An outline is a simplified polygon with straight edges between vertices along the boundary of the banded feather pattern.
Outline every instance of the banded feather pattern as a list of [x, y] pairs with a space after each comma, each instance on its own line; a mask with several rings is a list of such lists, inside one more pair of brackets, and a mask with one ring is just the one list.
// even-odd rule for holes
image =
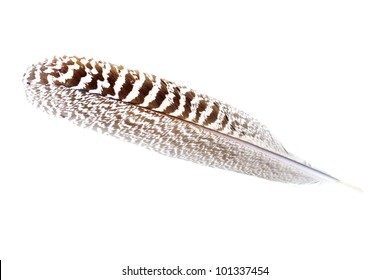
[[62, 56], [40, 62], [28, 68], [23, 79], [28, 101], [50, 114], [68, 119], [80, 126], [90, 128], [145, 147], [168, 156], [184, 159], [209, 166], [230, 170], [271, 180], [298, 184], [319, 182], [325, 180], [338, 181], [334, 178], [313, 168], [288, 153], [283, 147], [261, 123], [243, 112], [218, 100], [185, 87], [158, 77], [98, 60], [75, 57]]

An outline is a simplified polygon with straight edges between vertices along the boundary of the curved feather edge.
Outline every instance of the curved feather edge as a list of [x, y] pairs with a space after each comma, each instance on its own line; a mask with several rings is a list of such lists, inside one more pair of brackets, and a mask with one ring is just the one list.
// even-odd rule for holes
[[[279, 182], [300, 184], [322, 182], [339, 182], [339, 180], [302, 162], [286, 152], [280, 144], [271, 137], [274, 144], [262, 146], [255, 142], [227, 133], [183, 119], [147, 108], [112, 98], [96, 93], [89, 93], [82, 89], [73, 88], [48, 82], [46, 78], [42, 78], [41, 66], [48, 62], [46, 61], [28, 68], [23, 80], [28, 98], [30, 102], [50, 114], [68, 119], [80, 126], [87, 127], [142, 146], [168, 156], [188, 160], [205, 165], [229, 170]], [[212, 99], [213, 104], [217, 104], [228, 111], [240, 112], [223, 103], [217, 103]], [[268, 132], [262, 125], [260, 130]], [[248, 119], [246, 115], [244, 119]]]

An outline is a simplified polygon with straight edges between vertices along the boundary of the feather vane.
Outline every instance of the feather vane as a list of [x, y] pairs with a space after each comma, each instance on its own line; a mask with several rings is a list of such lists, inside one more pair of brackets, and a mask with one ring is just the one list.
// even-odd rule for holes
[[264, 125], [247, 114], [225, 103], [191, 89], [152, 75], [129, 69], [106, 62], [72, 56], [62, 56], [40, 62], [29, 67], [24, 75], [23, 80], [27, 97], [32, 104], [50, 114], [67, 119], [80, 126], [87, 127], [142, 146], [168, 156], [188, 160], [205, 165], [224, 169], [281, 182], [299, 184], [338, 180], [327, 174], [315, 169], [287, 152]]

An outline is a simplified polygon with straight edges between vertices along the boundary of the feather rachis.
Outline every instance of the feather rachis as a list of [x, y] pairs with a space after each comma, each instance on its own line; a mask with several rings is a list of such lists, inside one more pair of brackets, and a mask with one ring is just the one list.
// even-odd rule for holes
[[135, 143], [169, 156], [185, 159], [213, 167], [217, 167], [281, 182], [302, 183], [312, 183], [326, 179], [333, 180], [331, 176], [316, 170], [287, 153], [283, 147], [271, 134], [265, 126], [246, 114], [220, 101], [155, 76], [100, 61], [82, 58], [64, 56], [44, 61], [29, 68], [24, 77], [24, 81], [28, 98], [34, 104], [51, 114], [66, 118], [83, 127], [88, 127], [130, 142]]

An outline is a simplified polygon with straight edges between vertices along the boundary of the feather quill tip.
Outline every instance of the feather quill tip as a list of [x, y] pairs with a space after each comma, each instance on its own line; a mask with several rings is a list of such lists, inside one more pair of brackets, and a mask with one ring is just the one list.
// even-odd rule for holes
[[349, 187], [349, 188], [354, 190], [355, 191], [359, 192], [363, 192], [363, 189], [355, 185], [353, 185], [349, 183], [339, 180], [336, 182], [347, 187]]

